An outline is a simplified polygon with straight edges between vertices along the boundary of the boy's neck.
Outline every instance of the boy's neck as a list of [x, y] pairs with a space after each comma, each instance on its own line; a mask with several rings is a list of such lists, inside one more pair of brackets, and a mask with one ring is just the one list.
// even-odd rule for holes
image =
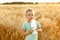
[[31, 20], [28, 20], [28, 22], [31, 22]]

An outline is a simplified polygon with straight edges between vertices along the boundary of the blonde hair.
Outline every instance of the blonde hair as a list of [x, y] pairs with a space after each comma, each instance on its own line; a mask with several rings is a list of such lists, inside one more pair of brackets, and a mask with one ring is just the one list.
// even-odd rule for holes
[[26, 10], [26, 15], [28, 11], [32, 11], [34, 16], [34, 13], [33, 9], [30, 8]]

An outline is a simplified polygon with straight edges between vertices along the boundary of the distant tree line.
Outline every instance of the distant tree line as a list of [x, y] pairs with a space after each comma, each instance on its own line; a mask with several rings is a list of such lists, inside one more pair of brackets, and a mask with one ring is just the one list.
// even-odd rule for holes
[[35, 3], [31, 2], [12, 2], [10, 3], [2, 3], [5, 4], [38, 4], [38, 2]]
[[[7, 3], [9, 2], [5, 3], [2, 4], [40, 4], [37, 2], [33, 3], [35, 2], [15, 2]], [[53, 2], [51, 3], [43, 3], [46, 4], [60, 4], [60, 2], [55, 2], [57, 3]]]

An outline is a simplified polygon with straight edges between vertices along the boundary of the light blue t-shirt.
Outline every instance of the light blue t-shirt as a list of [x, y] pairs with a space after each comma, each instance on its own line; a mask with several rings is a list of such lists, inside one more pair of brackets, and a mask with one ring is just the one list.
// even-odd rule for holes
[[[31, 23], [27, 21], [23, 23], [22, 28], [23, 30], [30, 31], [31, 29]], [[38, 40], [38, 34], [30, 34], [26, 36], [25, 39], [26, 40]], [[40, 28], [41, 26], [39, 22], [37, 20], [36, 22], [37, 28]]]

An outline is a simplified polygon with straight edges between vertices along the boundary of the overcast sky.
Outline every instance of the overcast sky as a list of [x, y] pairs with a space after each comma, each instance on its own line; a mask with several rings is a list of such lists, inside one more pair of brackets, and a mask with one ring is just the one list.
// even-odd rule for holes
[[60, 0], [0, 0], [0, 3], [11, 2], [60, 2]]

